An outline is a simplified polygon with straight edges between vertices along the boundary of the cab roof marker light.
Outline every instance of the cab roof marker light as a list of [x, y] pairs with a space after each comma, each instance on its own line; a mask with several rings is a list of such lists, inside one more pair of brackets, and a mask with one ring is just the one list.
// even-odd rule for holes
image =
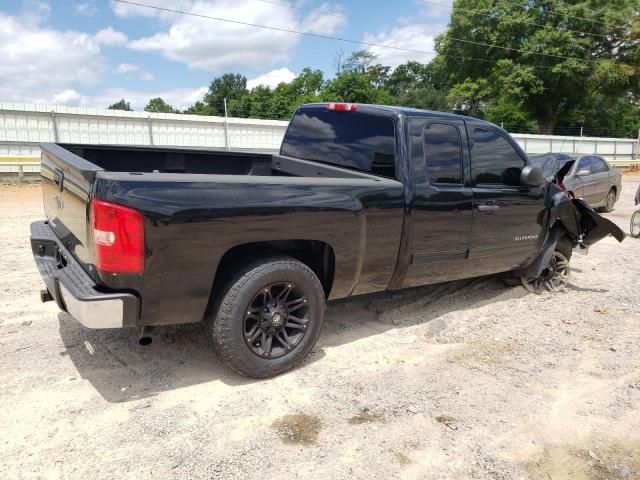
[[355, 104], [351, 103], [336, 103], [332, 102], [327, 105], [327, 110], [333, 111], [344, 112], [352, 112], [356, 111], [359, 107]]

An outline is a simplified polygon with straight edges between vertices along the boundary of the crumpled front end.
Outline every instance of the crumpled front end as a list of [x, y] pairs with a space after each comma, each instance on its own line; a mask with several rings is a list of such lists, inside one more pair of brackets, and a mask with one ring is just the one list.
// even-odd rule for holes
[[572, 199], [558, 205], [557, 211], [558, 213], [557, 222], [563, 225], [567, 234], [570, 236], [571, 240], [586, 248], [596, 243], [610, 234], [621, 243], [626, 236], [623, 230], [618, 227], [615, 223], [599, 214], [583, 200], [577, 199]]
[[520, 275], [539, 275], [547, 266], [559, 241], [563, 236], [567, 236], [574, 247], [578, 245], [583, 248], [587, 248], [609, 235], [611, 235], [621, 243], [627, 235], [616, 224], [600, 215], [584, 201], [570, 198], [565, 190], [553, 183], [549, 183], [547, 188], [549, 188], [549, 203], [547, 207], [548, 231], [546, 239], [539, 255], [533, 263], [519, 272]]

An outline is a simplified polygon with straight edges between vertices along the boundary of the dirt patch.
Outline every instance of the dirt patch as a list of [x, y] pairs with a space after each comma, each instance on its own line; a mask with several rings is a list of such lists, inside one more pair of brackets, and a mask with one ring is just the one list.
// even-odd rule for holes
[[640, 441], [631, 442], [608, 445], [599, 448], [591, 447], [578, 447], [571, 445], [555, 445], [546, 447], [537, 459], [527, 464], [527, 471], [535, 478], [547, 479], [604, 480], [616, 479], [625, 480], [637, 480], [640, 476]]
[[357, 425], [367, 423], [374, 423], [376, 422], [381, 423], [385, 423], [385, 418], [383, 414], [379, 413], [375, 413], [370, 411], [367, 409], [360, 412], [349, 419], [348, 423], [352, 425]]
[[304, 414], [290, 414], [277, 419], [273, 422], [272, 426], [286, 443], [294, 444], [311, 445], [316, 444], [318, 435], [321, 429], [321, 422], [317, 417]]
[[494, 341], [478, 341], [462, 344], [456, 347], [447, 354], [447, 361], [451, 363], [456, 363], [475, 362], [479, 361], [485, 363], [496, 363], [506, 361], [514, 352], [514, 345], [508, 342]]
[[448, 427], [453, 430], [457, 430], [459, 428], [455, 425], [458, 421], [457, 419], [449, 415], [441, 415], [434, 418], [439, 423], [446, 425]]
[[412, 463], [410, 458], [401, 452], [393, 451], [393, 453], [397, 460], [399, 464], [404, 466], [408, 465]]

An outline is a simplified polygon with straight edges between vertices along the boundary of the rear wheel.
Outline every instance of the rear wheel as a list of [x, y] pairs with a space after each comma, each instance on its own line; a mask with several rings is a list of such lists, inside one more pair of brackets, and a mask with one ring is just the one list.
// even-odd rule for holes
[[314, 272], [301, 262], [288, 257], [275, 257], [250, 264], [239, 272], [229, 281], [220, 301], [218, 311], [212, 327], [215, 348], [222, 360], [238, 373], [255, 378], [268, 378], [287, 371], [301, 361], [309, 352], [319, 336], [323, 322], [325, 301], [323, 288]]
[[605, 204], [602, 208], [602, 211], [608, 213], [612, 212], [614, 208], [616, 197], [616, 195], [614, 189], [610, 189], [605, 199]]
[[636, 210], [632, 216], [630, 224], [630, 234], [633, 238], [637, 238], [640, 237], [640, 210]]

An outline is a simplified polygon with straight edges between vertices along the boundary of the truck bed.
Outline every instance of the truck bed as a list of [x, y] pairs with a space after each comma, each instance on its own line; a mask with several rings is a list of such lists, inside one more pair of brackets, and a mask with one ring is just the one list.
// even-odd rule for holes
[[172, 147], [145, 147], [92, 145], [54, 144], [70, 153], [85, 160], [107, 172], [160, 173], [233, 175], [270, 176], [298, 176], [344, 178], [377, 178], [363, 173], [274, 154], [267, 152], [256, 152], [176, 148]]
[[[199, 321], [205, 313], [215, 276], [221, 262], [263, 251], [266, 243], [322, 252], [319, 259], [335, 264], [335, 277], [328, 293], [333, 298], [383, 289], [388, 285], [395, 268], [403, 221], [403, 186], [399, 181], [329, 165], [274, 154], [163, 148], [42, 144], [43, 201], [48, 225], [59, 240], [62, 266], [78, 262], [102, 293], [132, 292], [145, 300], [141, 305], [139, 324], [163, 324]], [[145, 250], [144, 271], [141, 275], [104, 274], [95, 268], [92, 233], [91, 204], [96, 199], [134, 209], [144, 217]]]

